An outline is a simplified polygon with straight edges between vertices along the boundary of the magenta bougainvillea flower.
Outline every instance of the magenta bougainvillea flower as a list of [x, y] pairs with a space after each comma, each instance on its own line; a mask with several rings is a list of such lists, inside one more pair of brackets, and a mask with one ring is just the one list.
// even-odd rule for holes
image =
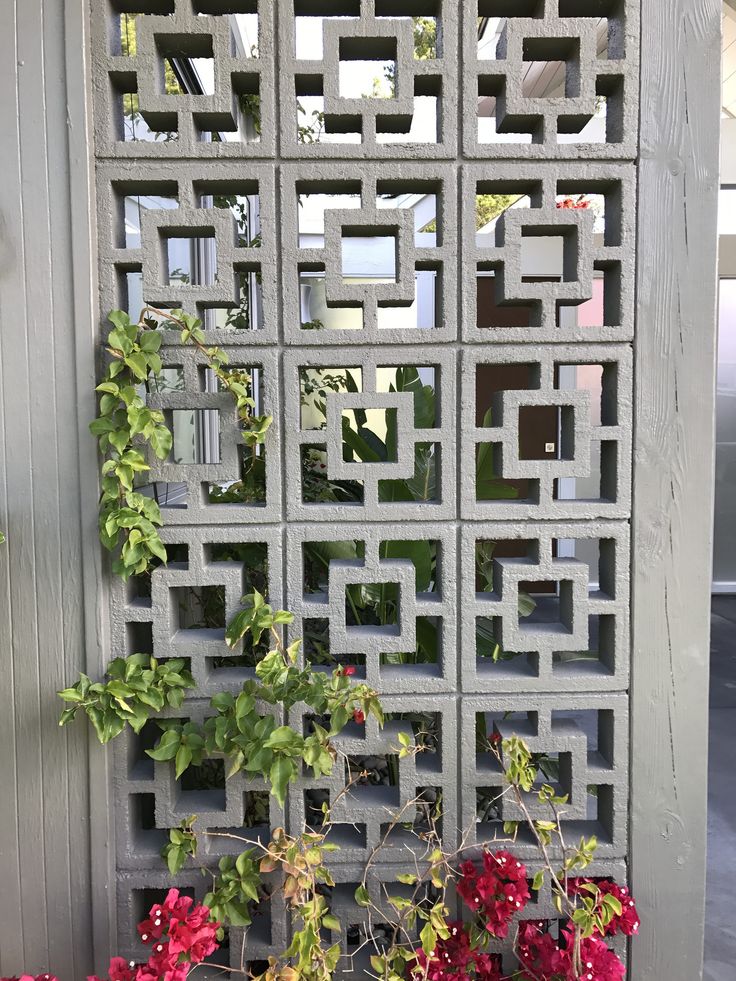
[[461, 877], [456, 888], [468, 908], [479, 915], [488, 931], [495, 937], [504, 938], [508, 935], [509, 924], [513, 916], [523, 910], [530, 897], [525, 866], [507, 851], [484, 852], [482, 869], [478, 870], [472, 861], [465, 861], [460, 867]]
[[472, 949], [470, 937], [467, 927], [461, 922], [451, 922], [447, 924], [451, 935], [446, 940], [439, 940], [431, 956], [427, 956], [422, 949], [415, 951], [414, 959], [409, 969], [409, 977], [414, 981], [465, 981], [470, 978], [479, 981], [503, 981], [497, 956]]
[[[201, 962], [219, 947], [217, 936], [221, 924], [211, 919], [210, 910], [177, 890], [170, 889], [163, 903], [152, 906], [146, 919], [139, 923], [138, 932], [144, 944], [151, 945], [152, 951], [146, 964], [137, 964], [118, 957], [111, 958], [108, 970], [108, 981], [185, 981], [190, 969]], [[87, 981], [102, 981], [96, 976], [89, 976]]]

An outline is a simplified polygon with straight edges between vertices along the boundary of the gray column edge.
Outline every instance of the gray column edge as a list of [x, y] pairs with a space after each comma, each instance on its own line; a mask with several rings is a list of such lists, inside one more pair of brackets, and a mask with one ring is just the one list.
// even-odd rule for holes
[[643, 932], [631, 945], [631, 977], [641, 981], [702, 978], [707, 812], [707, 767], [710, 585], [711, 577], [716, 335], [716, 229], [719, 157], [721, 3], [715, 0], [642, 0], [639, 188], [633, 541], [631, 847], [632, 886], [639, 903]]
[[[74, 301], [80, 447], [79, 454], [80, 488], [85, 544], [83, 570], [86, 634], [85, 662], [90, 676], [100, 678], [112, 656], [109, 623], [109, 566], [100, 544], [97, 527], [99, 459], [95, 442], [87, 427], [96, 414], [96, 386], [99, 374], [97, 363], [101, 352], [98, 313], [97, 242], [92, 103], [90, 0], [65, 0], [66, 32], [66, 60], [69, 124], [70, 193], [72, 200], [72, 238], [74, 245]], [[90, 737], [90, 853], [92, 876], [92, 949], [96, 972], [117, 952], [114, 817], [111, 807], [112, 751]]]

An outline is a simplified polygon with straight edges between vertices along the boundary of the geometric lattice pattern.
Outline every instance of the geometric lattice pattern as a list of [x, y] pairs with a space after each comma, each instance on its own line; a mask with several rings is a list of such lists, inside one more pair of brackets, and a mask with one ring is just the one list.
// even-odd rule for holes
[[[462, 671], [465, 689], [488, 692], [543, 691], [622, 690], [628, 683], [629, 534], [626, 523], [546, 523], [533, 532], [525, 522], [486, 523], [466, 525], [463, 530], [460, 562], [463, 594], [467, 598], [462, 623]], [[534, 593], [537, 608], [533, 617], [520, 616], [520, 594]]]
[[[456, 122], [458, 91], [455, 84], [448, 84], [448, 75], [457, 65], [458, 23], [454, 4], [449, 0], [417, 4], [406, 0], [354, 0], [341, 6], [345, 19], [334, 18], [335, 4], [327, 0], [317, 0], [308, 4], [294, 4], [289, 0], [279, 0], [279, 61], [282, 86], [281, 139], [283, 157], [395, 158], [397, 143], [411, 147], [411, 153], [397, 154], [406, 158], [455, 157], [458, 137]], [[367, 59], [391, 64], [391, 86], [385, 88], [380, 99], [366, 99], [360, 88], [345, 94], [341, 93], [340, 64]], [[309, 116], [303, 107], [315, 105], [324, 114], [323, 131], [332, 138], [327, 142], [299, 139], [299, 129], [309, 125]], [[417, 45], [411, 17], [418, 15], [432, 21], [431, 44]], [[300, 43], [300, 32], [305, 20], [322, 20], [322, 30], [308, 35], [309, 43]]]
[[[134, 923], [171, 882], [158, 856], [167, 828], [196, 811], [203, 827], [263, 841], [278, 825], [298, 831], [335, 801], [333, 910], [342, 924], [345, 978], [367, 969], [365, 913], [353, 900], [366, 859], [401, 814], [375, 862], [367, 887], [379, 909], [432, 813], [439, 813], [443, 842], [479, 844], [519, 816], [484, 745], [489, 732], [527, 738], [545, 780], [571, 796], [562, 824], [568, 836], [596, 834], [602, 847], [593, 874], [627, 878], [629, 597], [634, 309], [638, 0], [468, 0], [91, 0], [101, 326], [109, 309], [182, 308], [201, 317], [208, 338], [246, 372], [257, 413], [275, 417], [263, 447], [245, 452], [231, 403], [196, 353], [168, 334], [162, 349], [164, 371], [148, 402], [165, 413], [175, 439], [169, 458], [152, 462], [148, 492], [162, 504], [169, 564], [112, 590], [112, 653], [186, 658], [199, 687], [176, 717], [204, 720], [215, 691], [236, 691], [268, 649], [262, 645], [225, 646], [224, 631], [245, 593], [257, 589], [296, 615], [288, 636], [304, 638], [304, 656], [324, 671], [348, 665], [382, 693], [388, 724], [349, 724], [337, 741], [344, 762], [327, 778], [302, 774], [281, 810], [259, 782], [225, 779], [218, 760], [175, 781], [170, 767], [145, 756], [153, 731], [116, 743], [113, 782], [120, 947], [139, 957]], [[288, 919], [282, 905], [263, 902], [248, 933], [232, 929], [222, 955], [232, 967], [257, 970], [289, 944]], [[239, 843], [213, 836], [201, 858], [211, 868]], [[533, 895], [532, 915], [554, 920], [550, 894]], [[177, 882], [201, 896], [207, 882], [189, 870]], [[287, 721], [307, 733], [314, 720], [297, 707]], [[399, 759], [399, 737], [415, 742], [421, 752]], [[534, 869], [532, 844], [522, 837], [517, 848]], [[346, 795], [346, 781], [367, 772]]]
[[[527, 346], [500, 345], [464, 351], [462, 514], [468, 517], [499, 517], [513, 514], [537, 518], [624, 517], [630, 509], [631, 406], [633, 387], [631, 349], [619, 346], [568, 345], [542, 348], [538, 353]], [[486, 478], [475, 464], [484, 453], [492, 461], [493, 478]], [[538, 438], [542, 431], [551, 437], [542, 443]], [[589, 381], [594, 376], [598, 383], [593, 391]]]
[[[627, 776], [625, 766], [619, 766], [620, 755], [627, 756], [628, 715], [626, 698], [619, 695], [555, 695], [471, 696], [464, 701], [461, 741], [463, 747], [462, 814], [463, 824], [474, 829], [478, 841], [489, 840], [496, 831], [501, 837], [503, 821], [521, 821], [521, 811], [503, 788], [498, 764], [490, 753], [478, 748], [478, 739], [495, 731], [505, 737], [515, 733], [523, 737], [538, 759], [540, 784], [547, 781], [570, 797], [560, 824], [567, 839], [578, 840], [581, 834], [598, 836], [600, 857], [616, 855], [626, 837], [627, 817]], [[534, 854], [536, 845], [521, 827], [515, 849], [521, 855]], [[542, 804], [530, 800], [529, 807], [533, 817], [542, 818]]]
[[[638, 49], [638, 5], [621, 0], [606, 0], [594, 4], [573, 0], [471, 0], [466, 9], [464, 40], [464, 148], [469, 157], [579, 157], [608, 158], [633, 156], [635, 149], [637, 90], [635, 68]], [[477, 21], [484, 16], [501, 23], [479, 43]], [[502, 143], [492, 142], [493, 133], [502, 136]]]
[[[314, 655], [310, 626], [316, 622], [324, 623], [321, 644], [333, 658], [356, 667], [356, 673], [378, 690], [389, 692], [454, 691], [457, 682], [455, 589], [456, 551], [453, 529], [432, 524], [382, 525], [292, 525], [287, 543], [287, 558], [289, 610], [295, 614], [293, 634], [308, 639], [307, 652]], [[398, 590], [400, 614], [395, 624], [353, 624], [354, 618], [346, 604], [346, 589], [379, 589], [387, 596], [392, 587]], [[322, 557], [331, 555], [328, 572], [322, 573]]]
[[[319, 819], [323, 801], [337, 801], [333, 814], [335, 825], [331, 833], [334, 841], [340, 845], [340, 860], [364, 864], [382, 842], [386, 843], [376, 854], [376, 861], [381, 864], [401, 861], [415, 847], [416, 835], [430, 828], [430, 812], [439, 806], [441, 810], [440, 826], [444, 840], [451, 849], [456, 838], [458, 823], [455, 762], [457, 741], [452, 703], [440, 697], [424, 696], [419, 705], [413, 696], [385, 696], [384, 704], [388, 714], [385, 727], [379, 729], [376, 722], [367, 720], [364, 726], [349, 726], [335, 741], [336, 748], [348, 757], [346, 768], [357, 772], [367, 759], [383, 760], [396, 774], [390, 786], [372, 783], [374, 770], [368, 770], [370, 776], [359, 783], [349, 795], [339, 797], [348, 775], [336, 768], [330, 776], [317, 779], [307, 775], [290, 793], [291, 816], [295, 826], [310, 824], [310, 814]], [[416, 755], [398, 759], [399, 736], [402, 732], [424, 750]], [[401, 817], [397, 827], [392, 827], [397, 815]]]
[[[548, 167], [502, 163], [492, 166], [473, 164], [463, 168], [463, 336], [467, 341], [499, 342], [630, 341], [634, 334], [634, 182], [632, 170], [624, 165], [590, 163]], [[495, 194], [512, 196], [518, 204], [484, 226], [477, 207], [478, 197]], [[589, 318], [576, 315], [596, 291], [600, 308]], [[582, 198], [589, 208], [561, 208], [563, 202]], [[546, 261], [540, 249], [556, 244], [554, 257]], [[493, 302], [490, 309], [484, 286], [492, 287]]]
[[[284, 286], [285, 342], [293, 345], [324, 344], [324, 331], [306, 330], [300, 314], [300, 289], [308, 275], [321, 274], [325, 278], [327, 307], [337, 312], [353, 309], [360, 314], [354, 329], [342, 329], [339, 344], [419, 344], [455, 340], [457, 306], [454, 267], [457, 252], [456, 173], [445, 165], [404, 163], [389, 170], [385, 165], [357, 163], [349, 165], [321, 164], [318, 180], [306, 180], [302, 167], [285, 165], [282, 169], [282, 246], [285, 266]], [[372, 234], [396, 239], [396, 282], [345, 283], [341, 274], [341, 241], [349, 235], [364, 242]], [[323, 237], [300, 234], [300, 215], [310, 194], [318, 193], [328, 179], [335, 202], [325, 211]], [[434, 229], [427, 231], [420, 212], [403, 206], [407, 195], [434, 198]], [[427, 291], [429, 310], [421, 310], [415, 318], [407, 317], [407, 308], [415, 307]], [[343, 209], [337, 206], [342, 197], [352, 197], [352, 208]]]

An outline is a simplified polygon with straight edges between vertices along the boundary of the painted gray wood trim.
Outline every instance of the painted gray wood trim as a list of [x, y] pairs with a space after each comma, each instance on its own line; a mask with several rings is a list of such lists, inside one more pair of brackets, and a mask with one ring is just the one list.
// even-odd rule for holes
[[639, 193], [638, 302], [636, 360], [633, 550], [632, 811], [631, 856], [633, 890], [641, 910], [642, 934], [631, 947], [631, 976], [638, 981], [701, 978], [705, 877], [709, 621], [713, 493], [716, 271], [721, 3], [717, 0], [643, 0]]
[[[90, 170], [87, 112], [86, 10], [82, 0], [9, 0], [0, 6], [0, 175], [0, 525], [9, 539], [0, 549], [0, 847], [0, 975], [53, 971], [65, 981], [83, 977], [93, 967], [92, 940], [95, 933], [101, 950], [107, 946], [106, 872], [102, 866], [107, 845], [104, 757], [89, 746], [84, 726], [59, 731], [57, 690], [84, 668], [98, 675], [104, 659], [100, 563], [95, 530], [96, 460], [85, 425], [94, 412], [94, 350], [93, 287], [89, 200]], [[102, 926], [93, 931], [93, 916]]]

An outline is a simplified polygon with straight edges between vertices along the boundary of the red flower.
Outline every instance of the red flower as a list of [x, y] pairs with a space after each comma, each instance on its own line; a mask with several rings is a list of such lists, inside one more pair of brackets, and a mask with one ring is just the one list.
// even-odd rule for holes
[[576, 199], [571, 197], [568, 197], [556, 202], [556, 207], [559, 209], [589, 209], [591, 205], [589, 200], [587, 200], [581, 196]]
[[114, 957], [110, 960], [108, 972], [109, 981], [131, 981], [135, 976], [135, 965], [121, 957]]
[[184, 921], [178, 922], [172, 921], [172, 926], [170, 932], [169, 950], [173, 953], [186, 955], [187, 960], [194, 964], [199, 963], [212, 953], [218, 946], [216, 935], [219, 924], [209, 920], [209, 911], [207, 907], [199, 907], [195, 915], [190, 916]]
[[[517, 953], [523, 969], [518, 981], [553, 981], [553, 979], [573, 977], [572, 957], [573, 929], [569, 925], [564, 929], [562, 940], [565, 946], [560, 946], [546, 930], [546, 923], [542, 921], [528, 921], [520, 925]], [[579, 977], [575, 975], [576, 981], [623, 981], [625, 973], [624, 966], [616, 955], [610, 951], [602, 939], [591, 937], [581, 941], [580, 949], [583, 972]]]
[[20, 976], [20, 978], [16, 977], [8, 978], [0, 978], [0, 981], [58, 981], [58, 977], [48, 974], [44, 974], [36, 976], [25, 974]]
[[[160, 904], [155, 904], [150, 909], [148, 918], [140, 922], [137, 927], [141, 940], [145, 943], [150, 943], [161, 938], [167, 929], [169, 917], [169, 910]], [[178, 890], [171, 890], [167, 896], [167, 900], [172, 893], [178, 894]]]
[[[138, 931], [143, 942], [152, 945], [151, 953], [146, 964], [136, 966], [120, 958], [112, 958], [109, 969], [109, 981], [185, 981], [191, 967], [201, 962], [218, 948], [217, 934], [220, 924], [211, 920], [209, 907], [197, 904], [190, 896], [181, 895], [177, 889], [170, 889], [162, 904], [155, 904], [149, 912], [149, 916], [138, 925]], [[87, 981], [101, 981], [95, 977], [91, 977]]]
[[471, 948], [468, 930], [462, 922], [448, 922], [450, 936], [445, 940], [439, 940], [434, 951], [429, 958], [421, 948], [414, 952], [414, 962], [408, 966], [408, 977], [414, 981], [468, 981], [475, 979], [482, 981], [502, 981], [497, 959], [494, 955], [484, 954]]
[[346, 676], [352, 676], [356, 674], [356, 667], [352, 665], [347, 665], [342, 668], [342, 674]]
[[357, 723], [362, 725], [365, 721], [365, 716], [364, 712], [360, 709], [356, 709], [353, 714], [353, 720]]
[[[634, 899], [629, 892], [627, 887], [619, 885], [611, 880], [606, 879], [595, 882], [601, 897], [609, 894], [613, 896], [620, 902], [622, 909], [621, 914], [615, 914], [606, 927], [604, 935], [614, 935], [620, 932], [627, 936], [632, 936], [638, 932], [640, 922]], [[577, 895], [583, 892], [587, 895], [592, 895], [585, 890], [581, 890], [581, 886], [595, 881], [594, 880], [582, 878], [576, 878], [568, 881], [568, 894]]]
[[163, 981], [185, 981], [189, 971], [190, 965], [187, 961], [186, 961], [169, 971], [165, 972], [163, 976]]
[[525, 866], [506, 851], [485, 852], [483, 856], [483, 869], [479, 872], [472, 862], [464, 862], [460, 867], [461, 878], [456, 888], [468, 908], [480, 915], [486, 928], [494, 937], [505, 938], [508, 934], [509, 924], [513, 916], [523, 910], [530, 897]]
[[497, 745], [502, 742], [502, 736], [496, 729], [488, 734], [489, 742], [493, 745]]
[[583, 972], [581, 976], [581, 981], [624, 981], [625, 973], [624, 965], [620, 960], [606, 945], [603, 940], [593, 937], [581, 941], [581, 957]]
[[157, 969], [147, 964], [145, 965], [140, 965], [137, 969], [135, 977], [135, 981], [159, 981], [159, 975]]
[[520, 981], [537, 981], [558, 976], [564, 976], [570, 965], [570, 957], [567, 950], [559, 948], [553, 937], [546, 930], [547, 924], [543, 921], [525, 921], [520, 924], [517, 952], [520, 961], [531, 973], [522, 973]]
[[502, 981], [502, 977], [498, 959], [494, 956], [487, 954], [483, 954], [475, 953], [475, 975], [478, 981]]

